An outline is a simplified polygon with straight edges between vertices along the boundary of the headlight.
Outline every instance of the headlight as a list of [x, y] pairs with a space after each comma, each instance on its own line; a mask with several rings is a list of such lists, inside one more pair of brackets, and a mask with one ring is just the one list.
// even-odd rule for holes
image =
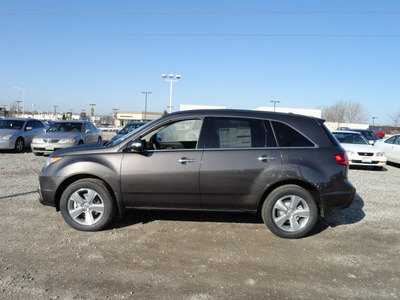
[[377, 151], [376, 156], [386, 156], [385, 152], [378, 152]]
[[43, 169], [45, 169], [52, 164], [60, 160], [62, 158], [60, 157], [49, 157], [46, 161], [44, 165]]
[[346, 150], [347, 154], [350, 155], [354, 156], [355, 154], [355, 152], [350, 150]]
[[76, 143], [76, 139], [62, 139], [58, 142], [61, 143]]
[[34, 143], [44, 143], [43, 139], [39, 138], [33, 138], [32, 141]]
[[6, 135], [5, 137], [4, 135], [2, 139], [4, 140], [8, 140], [12, 138], [12, 135]]

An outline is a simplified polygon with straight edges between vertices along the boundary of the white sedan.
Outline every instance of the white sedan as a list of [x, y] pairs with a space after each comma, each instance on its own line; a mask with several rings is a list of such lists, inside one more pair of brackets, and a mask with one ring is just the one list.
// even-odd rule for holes
[[345, 149], [348, 156], [350, 165], [365, 166], [372, 166], [376, 169], [382, 169], [383, 166], [386, 165], [387, 159], [385, 152], [381, 149], [371, 145], [368, 142], [361, 134], [357, 132], [345, 131], [333, 131], [332, 133], [340, 143], [343, 148]]
[[375, 145], [386, 152], [387, 158], [388, 161], [396, 163], [400, 163], [400, 134], [398, 134], [386, 139], [377, 141]]

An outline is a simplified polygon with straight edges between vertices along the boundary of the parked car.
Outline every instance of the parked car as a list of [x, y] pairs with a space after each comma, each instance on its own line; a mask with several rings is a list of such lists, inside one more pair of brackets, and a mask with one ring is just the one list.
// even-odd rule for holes
[[368, 129], [372, 131], [381, 139], [385, 137], [385, 133], [378, 127], [371, 127]]
[[0, 149], [16, 150], [14, 152], [22, 152], [24, 148], [30, 146], [33, 138], [39, 134], [44, 132], [47, 127], [42, 121], [34, 119], [28, 118], [5, 118], [0, 120]]
[[367, 129], [349, 129], [354, 132], [359, 132], [372, 146], [377, 141], [381, 139], [372, 131]]
[[102, 138], [101, 131], [94, 126], [90, 121], [67, 121], [56, 121], [48, 128], [46, 132], [39, 135], [34, 138], [31, 145], [32, 152], [36, 155], [47, 155], [57, 150], [83, 144], [101, 142]]
[[398, 134], [386, 139], [377, 141], [375, 145], [379, 148], [385, 151], [385, 152], [387, 156], [387, 160], [391, 162], [398, 163], [400, 164], [400, 135]]
[[116, 135], [111, 138], [111, 141], [114, 141], [127, 134], [134, 130], [135, 130], [147, 123], [148, 122], [132, 122], [128, 124], [122, 129], [123, 130], [118, 131]]
[[385, 152], [378, 148], [369, 144], [369, 143], [359, 132], [343, 131], [334, 131], [333, 134], [340, 143], [347, 153], [349, 160], [350, 165], [361, 166], [372, 166], [376, 169], [381, 170], [386, 164], [387, 160]]
[[265, 223], [274, 234], [286, 238], [299, 238], [308, 234], [315, 226], [319, 215], [323, 215], [329, 211], [346, 208], [354, 201], [355, 189], [347, 179], [349, 161], [345, 151], [324, 124], [324, 120], [300, 115], [269, 112], [236, 110], [194, 110], [171, 113], [147, 124], [113, 142], [75, 147], [57, 151], [48, 158], [39, 177], [39, 200], [42, 204], [55, 206], [69, 225], [77, 230], [90, 231], [102, 230], [108, 225], [115, 213], [122, 216], [126, 209], [178, 209], [230, 211], [260, 213]]

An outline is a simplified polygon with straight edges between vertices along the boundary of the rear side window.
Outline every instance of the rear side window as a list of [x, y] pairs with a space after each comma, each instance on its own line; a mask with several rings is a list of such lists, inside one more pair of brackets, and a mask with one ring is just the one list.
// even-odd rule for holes
[[279, 122], [273, 121], [271, 121], [276, 136], [277, 142], [279, 147], [314, 147], [314, 144], [304, 136], [300, 133], [287, 125]]
[[276, 145], [270, 129], [270, 138], [269, 138], [265, 127], [263, 121], [254, 119], [214, 117], [210, 119], [208, 130], [209, 148], [247, 148], [270, 147]]

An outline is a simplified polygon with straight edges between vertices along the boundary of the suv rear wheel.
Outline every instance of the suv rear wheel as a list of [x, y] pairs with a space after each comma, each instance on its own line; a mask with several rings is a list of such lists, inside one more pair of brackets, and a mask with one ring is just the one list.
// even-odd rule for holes
[[263, 205], [261, 213], [265, 224], [267, 225], [271, 232], [283, 238], [300, 238], [306, 236], [314, 227], [318, 218], [318, 207], [312, 195], [306, 190], [296, 185], [285, 185], [276, 189], [271, 193], [269, 195]]
[[83, 231], [97, 231], [105, 228], [111, 220], [113, 216], [114, 205], [110, 194], [106, 186], [101, 180], [93, 179], [83, 179], [75, 182], [68, 186], [63, 193], [60, 202], [60, 207], [61, 213], [64, 219], [72, 228]]

